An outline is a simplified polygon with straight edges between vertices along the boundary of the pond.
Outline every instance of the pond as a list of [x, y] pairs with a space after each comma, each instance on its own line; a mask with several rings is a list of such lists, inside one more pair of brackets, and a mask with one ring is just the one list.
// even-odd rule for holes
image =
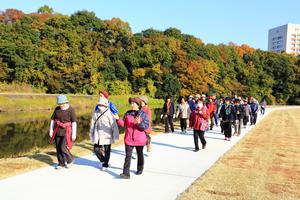
[[[11, 113], [0, 113], [0, 158], [4, 158], [21, 156], [34, 149], [40, 149], [49, 146], [49, 131], [50, 121], [49, 119], [52, 113], [48, 111], [42, 112], [31, 112], [33, 113], [22, 112], [10, 114]], [[89, 133], [91, 113], [86, 111], [80, 111], [77, 115], [78, 124], [77, 125], [77, 137], [76, 142], [81, 142], [81, 141], [89, 139]], [[162, 111], [158, 108], [153, 109], [153, 124], [157, 124], [161, 122], [160, 116]], [[124, 129], [119, 132], [123, 133]]]

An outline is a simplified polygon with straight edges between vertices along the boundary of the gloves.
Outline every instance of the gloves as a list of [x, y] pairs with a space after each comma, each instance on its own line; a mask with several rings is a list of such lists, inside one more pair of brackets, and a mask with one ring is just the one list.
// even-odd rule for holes
[[75, 141], [76, 140], [77, 128], [77, 123], [76, 122], [72, 122], [72, 140]]
[[54, 120], [51, 120], [50, 124], [50, 128], [49, 133], [50, 138], [52, 138], [53, 134], [54, 124]]

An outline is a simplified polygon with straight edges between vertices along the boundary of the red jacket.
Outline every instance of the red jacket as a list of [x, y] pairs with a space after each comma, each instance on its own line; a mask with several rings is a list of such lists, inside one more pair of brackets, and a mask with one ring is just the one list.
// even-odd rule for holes
[[208, 113], [208, 114], [211, 118], [216, 111], [217, 111], [217, 107], [216, 103], [212, 101], [212, 102], [207, 103]]
[[200, 110], [197, 109], [193, 111], [192, 115], [191, 113], [190, 125], [191, 129], [193, 127], [194, 130], [199, 130], [204, 131], [206, 130], [208, 126], [207, 119], [209, 118], [208, 111], [207, 107], [204, 105], [200, 114]]

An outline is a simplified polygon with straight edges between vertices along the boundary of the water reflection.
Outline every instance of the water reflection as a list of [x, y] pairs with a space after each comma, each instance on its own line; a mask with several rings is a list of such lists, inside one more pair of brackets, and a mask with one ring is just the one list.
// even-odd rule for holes
[[[51, 114], [46, 112], [46, 113], [40, 115], [38, 114], [35, 119], [32, 115], [27, 117], [21, 116], [23, 114], [19, 114], [14, 116], [9, 116], [6, 112], [5, 116], [0, 116], [0, 119], [6, 117], [10, 119], [4, 123], [0, 123], [0, 158], [20, 156], [25, 154], [25, 153], [37, 148], [43, 148], [49, 146], [49, 130], [50, 122], [49, 117]], [[78, 123], [77, 130], [77, 137], [76, 142], [80, 142], [89, 138], [88, 134], [89, 128], [90, 123], [91, 113], [87, 113], [85, 114], [81, 114], [77, 116]], [[161, 109], [153, 109], [153, 123], [156, 124], [160, 123]], [[120, 130], [122, 134], [125, 130]]]

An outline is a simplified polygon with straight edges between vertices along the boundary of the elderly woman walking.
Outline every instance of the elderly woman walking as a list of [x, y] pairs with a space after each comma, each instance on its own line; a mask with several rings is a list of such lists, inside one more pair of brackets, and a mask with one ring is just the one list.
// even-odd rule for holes
[[91, 140], [94, 144], [94, 152], [97, 157], [101, 163], [100, 164], [100, 168], [102, 171], [106, 171], [109, 166], [110, 155], [111, 151], [111, 144], [115, 143], [115, 141], [119, 139], [119, 132], [118, 127], [116, 121], [111, 112], [109, 108], [109, 101], [105, 98], [101, 97], [97, 103], [98, 109], [94, 111], [94, 112], [92, 116], [90, 128], [90, 138]]
[[125, 161], [123, 168], [123, 173], [120, 174], [121, 178], [128, 179], [130, 178], [130, 169], [132, 152], [135, 147], [137, 153], [138, 159], [137, 166], [137, 170], [136, 174], [140, 176], [143, 172], [144, 166], [144, 160], [143, 149], [146, 144], [146, 131], [149, 127], [149, 120], [147, 115], [144, 111], [140, 109], [141, 103], [141, 99], [137, 97], [133, 98], [129, 98], [129, 102], [131, 107], [125, 114], [123, 119], [119, 119], [119, 116], [114, 116], [117, 120], [118, 125], [122, 127], [126, 127], [124, 139], [125, 145], [125, 150], [126, 154]]
[[178, 103], [179, 101], [179, 105], [176, 115], [178, 119], [179, 117], [180, 121], [181, 133], [186, 133], [187, 125], [187, 120], [189, 119], [191, 112], [191, 110], [188, 103], [186, 101], [184, 97], [180, 97]]
[[51, 136], [50, 143], [55, 142], [57, 155], [58, 163], [55, 169], [70, 168], [73, 164], [74, 158], [70, 151], [76, 138], [76, 117], [74, 109], [71, 107], [67, 98], [65, 95], [59, 95], [57, 98], [57, 102], [58, 106], [55, 109], [52, 115], [51, 119], [49, 135]]

